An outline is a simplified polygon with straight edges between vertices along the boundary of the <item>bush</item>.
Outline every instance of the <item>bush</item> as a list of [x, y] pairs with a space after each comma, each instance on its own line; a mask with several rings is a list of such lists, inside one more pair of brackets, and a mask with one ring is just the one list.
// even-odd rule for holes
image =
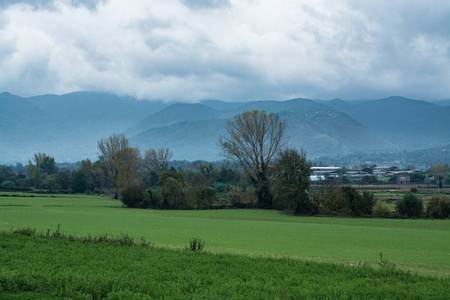
[[372, 209], [372, 212], [374, 216], [381, 217], [385, 217], [389, 215], [390, 211], [388, 207], [384, 204], [381, 203], [381, 201], [377, 201]]
[[338, 190], [333, 192], [330, 196], [326, 198], [323, 204], [324, 211], [329, 211], [346, 214], [357, 216], [366, 215], [372, 214], [372, 209], [375, 203], [374, 195], [368, 192], [364, 192], [362, 196], [358, 193], [356, 189], [350, 186], [343, 186]]
[[190, 241], [189, 249], [193, 251], [199, 251], [203, 250], [205, 243], [204, 241], [198, 238], [192, 238]]
[[218, 193], [222, 193], [226, 191], [227, 185], [226, 183], [220, 182], [215, 182], [214, 184], [214, 188], [217, 192]]
[[417, 193], [418, 191], [417, 187], [411, 187], [410, 192], [413, 193]]
[[350, 214], [351, 212], [348, 201], [344, 196], [340, 189], [339, 191], [335, 191], [328, 197], [327, 197], [323, 203], [323, 208], [325, 211], [329, 211], [334, 212], [345, 214]]
[[138, 184], [134, 184], [127, 186], [121, 190], [120, 195], [120, 199], [125, 206], [132, 208], [143, 207], [145, 198], [145, 192], [143, 188]]
[[397, 200], [396, 207], [396, 212], [402, 215], [404, 215], [410, 217], [421, 217], [423, 213], [423, 201], [414, 194], [413, 193], [409, 193], [404, 195], [402, 199]]
[[228, 195], [227, 195], [231, 206], [234, 207], [240, 208], [243, 204], [242, 199], [242, 192], [240, 188], [236, 186], [232, 185], [230, 185]]
[[444, 198], [446, 197], [441, 197], [433, 196], [429, 201], [426, 210], [427, 217], [431, 218], [440, 219], [445, 219], [449, 217], [450, 217], [450, 201], [446, 199]]
[[17, 185], [14, 182], [10, 180], [7, 180], [1, 183], [1, 187], [6, 188], [13, 188]]
[[161, 205], [162, 199], [161, 192], [161, 188], [159, 187], [152, 187], [154, 188], [150, 188], [147, 190], [146, 199], [145, 197], [146, 208], [148, 208], [159, 209]]

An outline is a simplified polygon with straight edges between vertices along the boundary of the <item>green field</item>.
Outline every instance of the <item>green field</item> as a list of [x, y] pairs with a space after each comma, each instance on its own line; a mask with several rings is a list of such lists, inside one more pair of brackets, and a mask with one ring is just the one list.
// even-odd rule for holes
[[413, 220], [306, 217], [286, 216], [276, 211], [262, 210], [234, 210], [172, 211], [125, 209], [120, 208], [120, 202], [104, 197], [82, 195], [78, 196], [68, 195], [49, 197], [38, 195], [34, 197], [0, 197], [0, 230], [6, 231], [11, 228], [30, 227], [35, 228], [39, 231], [55, 230], [59, 223], [63, 232], [79, 235], [108, 233], [116, 235], [126, 233], [136, 238], [144, 237], [159, 247], [184, 248], [192, 237], [199, 237], [206, 242], [205, 250], [216, 253], [232, 253], [256, 256], [291, 257], [324, 262], [333, 262], [356, 266], [360, 261], [375, 266], [379, 260], [379, 253], [383, 252], [383, 257], [395, 263], [399, 270], [409, 270], [431, 276], [446, 277], [450, 275], [450, 220]]
[[367, 267], [352, 267], [336, 264], [311, 262], [302, 260], [285, 258], [251, 257], [243, 255], [219, 254], [152, 247], [127, 246], [111, 245], [99, 242], [68, 241], [68, 237], [54, 236], [27, 236], [0, 231], [0, 299], [66, 299], [279, 299], [447, 299], [450, 286], [450, 280], [426, 277], [390, 269], [374, 269]]

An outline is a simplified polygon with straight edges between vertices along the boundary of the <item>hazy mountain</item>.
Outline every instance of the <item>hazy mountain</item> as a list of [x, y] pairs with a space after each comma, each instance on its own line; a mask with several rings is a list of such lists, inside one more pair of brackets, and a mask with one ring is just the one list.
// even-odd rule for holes
[[[293, 99], [285, 101], [258, 101], [248, 102], [233, 110], [225, 110], [221, 112], [213, 109], [206, 109], [198, 104], [184, 105], [173, 105], [156, 113], [137, 126], [133, 127], [134, 132], [138, 132], [131, 139], [133, 143], [145, 148], [169, 147], [174, 153], [175, 159], [182, 159], [195, 160], [199, 159], [216, 160], [222, 158], [219, 154], [220, 150], [217, 145], [217, 141], [220, 134], [225, 134], [226, 120], [243, 111], [258, 109], [278, 113], [280, 117], [287, 120], [287, 133], [290, 147], [303, 148], [307, 151], [309, 156], [318, 156], [332, 153], [337, 154], [344, 154], [362, 151], [371, 152], [389, 149], [393, 150], [398, 148], [345, 114], [328, 105], [320, 104], [308, 99]], [[138, 130], [141, 125], [142, 130]]]
[[156, 127], [165, 126], [181, 122], [192, 122], [217, 118], [222, 114], [218, 111], [202, 104], [195, 104], [177, 103], [169, 106], [154, 114], [150, 115], [140, 122], [130, 128], [127, 133], [132, 135], [145, 130]]
[[75, 161], [88, 157], [95, 159], [97, 154], [97, 141], [101, 138], [117, 132], [123, 132], [133, 124], [167, 105], [161, 102], [140, 101], [129, 97], [123, 98], [103, 93], [78, 92], [60, 96], [54, 95], [46, 95], [27, 98], [23, 98], [6, 93], [0, 94], [0, 162], [8, 162], [25, 161], [37, 152], [45, 152], [62, 161]]
[[387, 139], [391, 143], [395, 144], [404, 149], [422, 149], [447, 144], [450, 140], [450, 108], [441, 106], [428, 102], [415, 100], [399, 97], [391, 97], [383, 99], [375, 100], [362, 103], [344, 108], [341, 110], [368, 128], [376, 132]]
[[396, 152], [403, 150], [425, 149], [450, 143], [450, 108], [427, 102], [397, 97], [367, 101], [350, 102], [338, 99], [327, 101], [304, 99], [294, 99], [283, 101], [251, 101], [238, 103], [215, 100], [204, 100], [197, 104], [152, 102], [102, 93], [77, 92], [60, 96], [50, 95], [23, 98], [6, 93], [0, 94], [0, 163], [11, 163], [28, 160], [36, 152], [44, 152], [55, 157], [57, 161], [77, 161], [87, 157], [95, 160], [97, 156], [97, 141], [114, 133], [124, 132], [133, 144], [143, 151], [149, 148], [167, 147], [173, 151], [175, 159], [194, 160], [198, 159], [211, 160], [222, 159], [217, 142], [219, 135], [225, 134], [227, 121], [243, 111], [256, 110], [278, 113], [288, 123], [289, 146], [305, 149], [310, 157], [345, 155], [355, 153]]

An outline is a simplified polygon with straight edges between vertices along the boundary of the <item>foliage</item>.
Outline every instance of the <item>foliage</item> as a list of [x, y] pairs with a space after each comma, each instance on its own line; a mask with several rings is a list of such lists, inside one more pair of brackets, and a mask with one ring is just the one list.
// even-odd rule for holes
[[186, 198], [185, 185], [183, 175], [181, 172], [177, 172], [174, 168], [170, 172], [163, 172], [160, 177], [158, 184], [162, 190], [162, 198], [161, 209], [188, 209], [188, 204]]
[[377, 201], [373, 207], [372, 211], [373, 215], [379, 217], [383, 217], [387, 216], [390, 212], [389, 208], [384, 204], [380, 201]]
[[6, 188], [12, 188], [16, 187], [15, 183], [14, 182], [10, 180], [5, 180], [7, 181], [3, 181], [1, 184], [1, 187]]
[[426, 208], [426, 213], [429, 218], [441, 219], [445, 219], [450, 217], [450, 200], [448, 200], [444, 197], [440, 197], [434, 196], [429, 200], [427, 207]]
[[375, 200], [374, 195], [368, 192], [364, 192], [361, 196], [356, 190], [356, 189], [350, 186], [343, 186], [338, 190], [333, 192], [331, 196], [327, 197], [323, 203], [323, 207], [325, 211], [330, 211], [357, 216], [366, 215], [372, 214], [372, 209], [375, 204]]
[[189, 249], [189, 250], [196, 251], [202, 251], [205, 245], [205, 242], [199, 238], [193, 238], [190, 240]]
[[445, 192], [445, 183], [449, 177], [450, 167], [446, 164], [439, 163], [431, 166], [428, 171], [428, 173], [432, 175], [437, 183], [439, 189], [440, 188], [444, 187], [444, 194]]
[[381, 251], [380, 254], [380, 262], [378, 263], [381, 268], [385, 270], [394, 270], [396, 265], [395, 264], [395, 263], [390, 262], [387, 260], [383, 260], [382, 253]]
[[144, 189], [141, 185], [137, 184], [131, 184], [121, 189], [120, 194], [120, 199], [123, 204], [130, 208], [141, 207], [145, 206], [144, 205], [145, 197], [145, 193]]
[[317, 212], [313, 206], [308, 196], [308, 191], [310, 187], [310, 183], [309, 179], [312, 173], [311, 164], [306, 159], [306, 153], [303, 149], [299, 152], [295, 149], [280, 150], [278, 159], [274, 167], [274, 174], [276, 181], [274, 188], [275, 197], [274, 201], [277, 209], [289, 209], [301, 214], [309, 214]]
[[79, 169], [75, 171], [72, 173], [71, 186], [72, 192], [77, 193], [83, 193], [87, 190], [88, 186], [88, 182], [86, 173]]
[[242, 191], [239, 187], [232, 185], [229, 186], [229, 191], [227, 195], [229, 201], [231, 206], [237, 208], [239, 208], [243, 206], [242, 195]]
[[124, 134], [113, 134], [107, 138], [103, 138], [97, 143], [101, 154], [109, 173], [114, 183], [115, 189], [115, 194], [114, 198], [118, 199], [118, 192], [120, 187], [130, 184], [134, 184], [137, 178], [137, 165], [139, 157], [139, 153], [137, 149], [130, 146], [129, 141]]
[[411, 193], [408, 193], [404, 195], [402, 199], [397, 200], [396, 205], [396, 212], [402, 215], [404, 215], [410, 217], [422, 217], [423, 211], [423, 203], [422, 199], [418, 198], [415, 194]]
[[228, 137], [220, 136], [218, 143], [221, 147], [225, 156], [236, 161], [240, 164], [251, 179], [256, 191], [260, 208], [272, 208], [272, 196], [269, 189], [270, 185], [268, 176], [268, 172], [275, 154], [281, 149], [284, 144], [284, 135], [286, 128], [286, 121], [282, 121], [277, 114], [273, 113], [267, 114], [263, 111], [253, 110], [255, 111], [247, 111], [235, 116], [234, 120], [227, 121], [227, 129]]
[[59, 190], [68, 190], [71, 186], [71, 174], [70, 170], [65, 170], [58, 172], [55, 179], [56, 181], [56, 185]]

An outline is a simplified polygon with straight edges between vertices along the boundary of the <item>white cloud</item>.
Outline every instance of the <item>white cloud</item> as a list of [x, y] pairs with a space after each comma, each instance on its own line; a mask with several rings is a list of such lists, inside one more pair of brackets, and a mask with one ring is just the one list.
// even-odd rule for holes
[[372, 2], [351, 0], [343, 1], [254, 0], [208, 1], [187, 0], [152, 1], [138, 0], [126, 2], [118, 0], [101, 1], [55, 0], [32, 5], [24, 1], [12, 1], [11, 5], [0, 5], [0, 89], [25, 96], [46, 93], [64, 93], [76, 90], [94, 90], [133, 95], [141, 98], [194, 101], [205, 98], [232, 100], [267, 99], [283, 99], [295, 96], [318, 98], [370, 98], [399, 95], [420, 99], [450, 98], [450, 20], [450, 4], [446, 1], [382, 1]]

